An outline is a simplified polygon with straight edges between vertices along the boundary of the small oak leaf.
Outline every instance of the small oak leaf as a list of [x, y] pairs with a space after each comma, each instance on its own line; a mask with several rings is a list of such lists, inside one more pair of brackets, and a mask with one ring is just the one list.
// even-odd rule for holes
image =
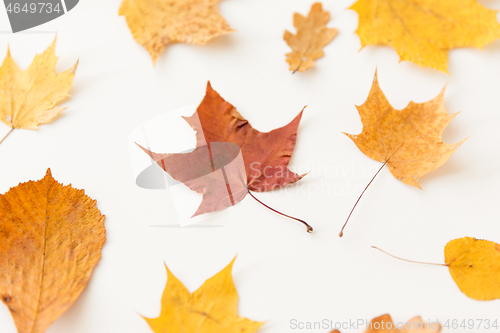
[[315, 60], [320, 58], [324, 55], [323, 48], [333, 40], [339, 31], [333, 28], [327, 28], [326, 25], [330, 19], [330, 15], [327, 11], [323, 11], [321, 3], [314, 3], [308, 16], [304, 17], [296, 12], [294, 15], [294, 25], [297, 30], [296, 36], [286, 30], [283, 38], [292, 49], [292, 52], [286, 54], [290, 71], [304, 71], [311, 67], [315, 64]]

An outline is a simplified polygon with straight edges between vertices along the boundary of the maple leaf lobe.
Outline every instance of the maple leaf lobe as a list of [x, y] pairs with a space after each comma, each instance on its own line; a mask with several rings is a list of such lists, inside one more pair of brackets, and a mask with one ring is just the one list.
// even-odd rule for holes
[[209, 145], [200, 146], [188, 153], [158, 154], [147, 149], [138, 144], [139, 147], [146, 153], [166, 172], [173, 178], [182, 183], [192, 190], [203, 195], [202, 201], [197, 210], [192, 217], [207, 213], [218, 211], [225, 208], [230, 207], [243, 200], [247, 194], [246, 179], [243, 161], [240, 153], [240, 149], [236, 144], [224, 142], [213, 142]]

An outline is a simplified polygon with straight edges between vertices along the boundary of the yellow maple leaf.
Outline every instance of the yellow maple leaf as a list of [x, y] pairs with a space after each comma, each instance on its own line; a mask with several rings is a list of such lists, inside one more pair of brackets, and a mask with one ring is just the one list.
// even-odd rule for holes
[[449, 242], [445, 248], [445, 262], [448, 266], [450, 273], [460, 290], [469, 297], [478, 300], [491, 300], [500, 298], [500, 244], [490, 241], [477, 239], [469, 237], [463, 237]]
[[88, 283], [94, 267], [99, 259], [102, 246], [105, 240], [104, 217], [96, 207], [96, 202], [85, 195], [84, 191], [65, 186], [55, 181], [49, 169], [43, 179], [20, 184], [0, 197], [0, 298], [10, 311], [19, 333], [42, 333], [75, 302]]
[[323, 48], [333, 40], [339, 31], [333, 28], [327, 28], [326, 25], [330, 19], [330, 15], [327, 11], [323, 11], [321, 2], [313, 4], [309, 14], [306, 18], [298, 13], [294, 13], [294, 25], [297, 30], [296, 36], [286, 30], [283, 38], [292, 49], [292, 52], [286, 54], [289, 65], [289, 69], [294, 72], [299, 71], [303, 72], [314, 65], [316, 59], [320, 58], [324, 55]]
[[252, 321], [243, 317], [239, 317], [237, 309], [238, 297], [231, 275], [234, 260], [220, 272], [208, 280], [194, 293], [190, 293], [166, 266], [168, 280], [162, 298], [162, 307], [160, 317], [153, 319], [145, 318], [155, 333], [185, 332], [194, 333], [252, 333], [257, 331], [264, 323]]
[[396, 110], [389, 103], [379, 86], [376, 73], [373, 84], [366, 102], [362, 105], [357, 107], [363, 126], [362, 134], [354, 135], [345, 133], [365, 155], [386, 165], [395, 178], [407, 184], [421, 188], [419, 182], [422, 176], [444, 164], [465, 140], [455, 144], [443, 144], [441, 135], [443, 131], [456, 114], [450, 115], [446, 110], [444, 104], [444, 90], [433, 100], [423, 103], [410, 102], [408, 106], [402, 110]]
[[168, 43], [179, 42], [198, 44], [203, 44], [213, 38], [233, 31], [218, 11], [217, 7], [219, 0], [123, 0], [118, 15], [124, 15], [135, 40], [146, 48], [155, 64]]
[[56, 38], [42, 54], [37, 54], [27, 70], [21, 71], [12, 58], [9, 49], [0, 69], [0, 120], [13, 129], [36, 129], [39, 124], [50, 123], [64, 108], [55, 106], [69, 95], [77, 64], [60, 74], [56, 74], [55, 67], [58, 59], [55, 54]]
[[357, 31], [361, 41], [362, 47], [372, 44], [380, 44], [393, 46], [402, 60], [409, 60], [422, 66], [431, 67], [447, 73], [448, 60], [447, 55], [448, 50], [459, 47], [475, 47], [480, 48], [493, 41], [500, 38], [500, 25], [497, 19], [497, 11], [488, 9], [480, 4], [475, 0], [463, 0], [458, 3], [454, 0], [359, 0], [350, 8], [359, 13], [359, 25]]

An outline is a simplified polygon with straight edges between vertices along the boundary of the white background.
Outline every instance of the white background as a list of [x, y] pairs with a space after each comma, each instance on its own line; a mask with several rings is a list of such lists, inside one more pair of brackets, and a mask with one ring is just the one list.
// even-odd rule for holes
[[[239, 315], [267, 323], [260, 333], [299, 332], [290, 328], [290, 319], [302, 321], [368, 319], [389, 312], [397, 322], [419, 315], [431, 320], [500, 319], [500, 301], [482, 302], [467, 298], [456, 286], [446, 268], [403, 263], [370, 248], [372, 244], [400, 256], [421, 261], [444, 262], [443, 247], [454, 238], [471, 236], [500, 242], [500, 214], [498, 207], [500, 144], [500, 40], [480, 50], [469, 48], [449, 52], [449, 75], [404, 61], [400, 63], [397, 53], [389, 47], [370, 46], [358, 53], [361, 44], [356, 34], [358, 14], [348, 9], [353, 0], [324, 1], [324, 8], [333, 14], [329, 26], [339, 28], [339, 36], [325, 48], [325, 56], [308, 72], [292, 75], [284, 58], [289, 49], [281, 37], [285, 29], [292, 29], [293, 12], [308, 13], [313, 1], [295, 0], [225, 0], [219, 5], [222, 14], [236, 31], [202, 46], [183, 44], [169, 45], [154, 68], [147, 51], [134, 41], [123, 17], [118, 17], [119, 0], [82, 0], [72, 11], [60, 18], [24, 33], [11, 34], [5, 11], [0, 8], [0, 54], [4, 56], [9, 43], [14, 60], [25, 69], [35, 54], [47, 48], [57, 31], [58, 70], [68, 69], [78, 58], [79, 62], [70, 98], [61, 105], [68, 107], [59, 118], [35, 131], [15, 130], [0, 146], [0, 194], [21, 182], [42, 178], [49, 166], [57, 180], [86, 190], [106, 217], [107, 240], [89, 285], [72, 308], [53, 324], [47, 333], [138, 333], [151, 331], [140, 315], [156, 317], [160, 310], [160, 299], [166, 280], [164, 261], [191, 292], [237, 257], [233, 274], [239, 297]], [[312, 173], [288, 190], [256, 195], [271, 206], [311, 222], [316, 232], [307, 235], [303, 226], [273, 213], [249, 198], [208, 223], [225, 226], [217, 228], [171, 228], [154, 226], [170, 224], [175, 215], [167, 192], [136, 187], [129, 160], [127, 139], [132, 130], [150, 118], [202, 100], [207, 80], [259, 130], [266, 131], [285, 125], [307, 104], [291, 163], [292, 170]], [[362, 128], [355, 106], [365, 102], [377, 66], [381, 87], [394, 107], [403, 109], [409, 101], [424, 102], [434, 98], [446, 84], [445, 104], [450, 113], [461, 111], [444, 132], [444, 142], [452, 143], [471, 136], [446, 164], [422, 179], [423, 191], [397, 181], [387, 170], [382, 171], [360, 202], [342, 240], [337, 235], [357, 197], [381, 164], [364, 156], [342, 132], [357, 134]], [[16, 331], [6, 306], [0, 306], [0, 333], [12, 333]], [[483, 5], [500, 10], [500, 0], [482, 0]], [[8, 130], [0, 124], [0, 136]], [[329, 332], [324, 329], [301, 332]]]

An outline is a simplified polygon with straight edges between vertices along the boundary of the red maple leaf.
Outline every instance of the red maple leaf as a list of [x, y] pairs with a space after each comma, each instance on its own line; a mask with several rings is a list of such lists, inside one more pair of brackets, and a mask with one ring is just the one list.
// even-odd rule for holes
[[182, 182], [192, 190], [203, 194], [202, 202], [193, 216], [216, 211], [229, 207], [244, 199], [247, 193], [271, 210], [304, 223], [310, 233], [313, 229], [306, 222], [281, 213], [259, 201], [250, 191], [262, 192], [282, 187], [300, 180], [305, 175], [299, 175], [289, 170], [288, 165], [296, 142], [297, 132], [303, 110], [286, 126], [265, 133], [255, 130], [246, 119], [241, 116], [234, 106], [223, 99], [208, 83], [205, 97], [192, 116], [184, 118], [196, 132], [196, 149], [189, 153], [171, 154], [158, 154], [140, 146], [159, 166], [176, 180]]

